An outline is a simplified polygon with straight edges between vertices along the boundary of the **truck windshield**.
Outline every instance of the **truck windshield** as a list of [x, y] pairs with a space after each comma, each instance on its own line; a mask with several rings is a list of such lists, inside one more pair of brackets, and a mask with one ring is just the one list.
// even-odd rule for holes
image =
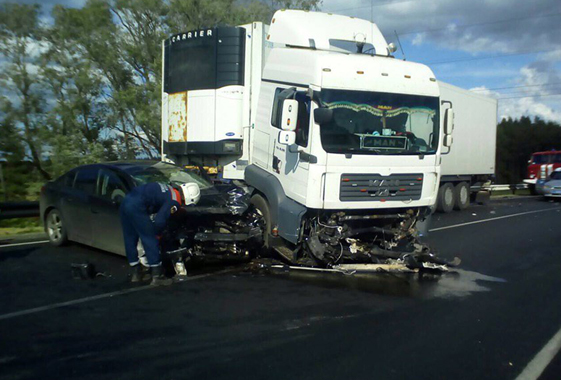
[[329, 153], [378, 154], [388, 155], [393, 154], [433, 154], [437, 151], [439, 131], [439, 104], [438, 97], [342, 90], [335, 90], [323, 89], [320, 94], [324, 106], [333, 110], [333, 120], [329, 123], [321, 125], [320, 132], [323, 148]]

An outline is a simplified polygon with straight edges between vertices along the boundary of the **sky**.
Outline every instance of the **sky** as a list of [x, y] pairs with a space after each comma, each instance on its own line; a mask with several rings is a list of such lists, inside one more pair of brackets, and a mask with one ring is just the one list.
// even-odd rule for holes
[[[499, 99], [499, 119], [504, 117], [537, 116], [543, 119], [561, 123], [561, 2], [556, 0], [324, 0], [321, 6], [322, 11], [357, 17], [374, 21], [388, 40], [397, 44], [396, 32], [399, 37], [404, 53], [399, 50], [395, 53], [396, 58], [427, 64], [432, 69], [439, 80]], [[46, 12], [56, 3], [79, 8], [86, 0], [42, 0], [41, 4]], [[26, 3], [37, 2], [32, 0], [19, 0]]]

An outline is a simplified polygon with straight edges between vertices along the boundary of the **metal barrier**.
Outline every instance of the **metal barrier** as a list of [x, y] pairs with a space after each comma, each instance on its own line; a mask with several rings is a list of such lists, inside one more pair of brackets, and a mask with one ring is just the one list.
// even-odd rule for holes
[[491, 191], [509, 191], [509, 190], [514, 192], [516, 190], [526, 189], [528, 188], [528, 184], [499, 184], [497, 185], [491, 185], [487, 188]]
[[39, 206], [39, 202], [9, 202], [5, 203], [0, 203], [0, 220], [7, 219], [23, 218], [32, 217], [38, 217], [40, 213]]

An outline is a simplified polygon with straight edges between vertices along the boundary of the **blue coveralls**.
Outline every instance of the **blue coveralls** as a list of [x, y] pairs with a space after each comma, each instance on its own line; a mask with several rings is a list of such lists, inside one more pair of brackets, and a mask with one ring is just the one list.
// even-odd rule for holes
[[[171, 187], [165, 184], [157, 183], [150, 183], [134, 188], [124, 199], [120, 208], [120, 214], [127, 258], [131, 266], [139, 265], [137, 246], [139, 238], [142, 242], [146, 255], [149, 267], [160, 266], [161, 262], [159, 248], [159, 244], [157, 237], [164, 229], [171, 214], [171, 210], [173, 206], [180, 207], [179, 200]], [[153, 223], [150, 218], [150, 214], [157, 214]]]

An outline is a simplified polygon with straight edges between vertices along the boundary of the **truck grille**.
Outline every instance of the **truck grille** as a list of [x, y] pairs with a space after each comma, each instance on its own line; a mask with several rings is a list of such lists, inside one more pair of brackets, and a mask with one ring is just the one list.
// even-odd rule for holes
[[340, 201], [378, 201], [409, 200], [419, 200], [422, 194], [423, 174], [394, 174], [387, 176], [383, 176], [379, 174], [341, 174], [340, 197]]

